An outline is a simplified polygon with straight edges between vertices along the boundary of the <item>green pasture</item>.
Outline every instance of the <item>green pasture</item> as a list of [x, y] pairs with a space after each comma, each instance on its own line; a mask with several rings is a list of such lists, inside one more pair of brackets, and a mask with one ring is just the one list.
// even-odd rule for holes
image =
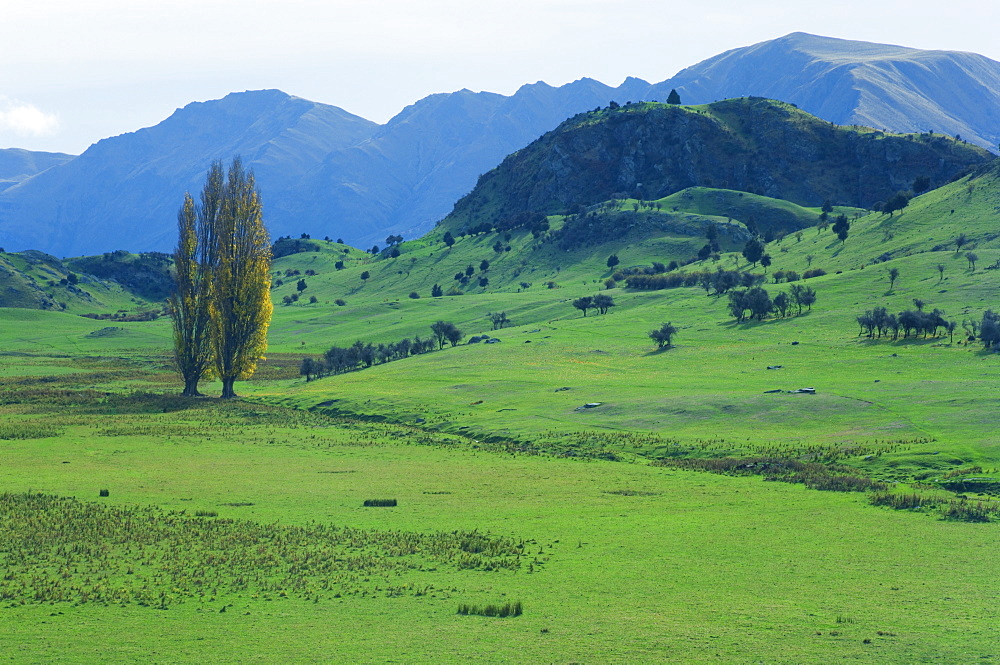
[[[141, 505], [185, 513], [182, 520], [237, 520], [281, 531], [316, 523], [383, 533], [473, 532], [522, 544], [524, 554], [517, 569], [458, 569], [446, 562], [378, 569], [339, 587], [303, 594], [249, 582], [242, 591], [216, 594], [180, 574], [161, 590], [152, 576], [152, 591], [167, 593], [167, 610], [133, 603], [61, 602], [4, 598], [2, 636], [9, 662], [133, 662], [269, 662], [280, 659], [340, 662], [653, 662], [917, 662], [925, 660], [990, 662], [997, 658], [997, 613], [992, 581], [997, 567], [996, 525], [943, 522], [933, 516], [870, 507], [864, 495], [817, 492], [798, 486], [653, 467], [640, 460], [630, 463], [490, 452], [468, 439], [395, 425], [332, 419], [321, 414], [248, 403], [191, 402], [147, 394], [103, 398], [82, 393], [83, 385], [70, 378], [54, 384], [4, 382], [4, 417], [58, 427], [59, 436], [5, 440], [0, 482], [5, 492], [68, 496], [116, 510]], [[524, 615], [506, 619], [456, 615], [457, 605], [522, 601]], [[154, 554], [165, 571], [175, 562], [199, 567], [168, 538]], [[106, 367], [107, 374], [127, 373], [138, 387], [156, 387], [159, 378]], [[397, 498], [396, 508], [363, 508], [365, 498]], [[243, 572], [221, 566], [222, 583], [236, 584]], [[189, 549], [204, 547], [181, 524]], [[352, 578], [335, 563], [330, 578]], [[111, 552], [107, 565], [127, 566]], [[308, 567], [299, 562], [295, 575], [308, 575]]]

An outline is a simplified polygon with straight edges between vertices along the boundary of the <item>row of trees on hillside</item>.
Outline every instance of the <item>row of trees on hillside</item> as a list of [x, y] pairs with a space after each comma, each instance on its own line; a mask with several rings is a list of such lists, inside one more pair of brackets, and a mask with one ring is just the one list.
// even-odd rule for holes
[[267, 348], [266, 335], [272, 312], [270, 293], [270, 240], [263, 221], [261, 200], [252, 171], [244, 170], [240, 158], [234, 158], [226, 174], [221, 161], [214, 162], [209, 169], [198, 206], [188, 193], [178, 215], [179, 240], [173, 256], [175, 267], [175, 288], [168, 300], [173, 326], [175, 363], [184, 381], [184, 396], [197, 396], [199, 381], [210, 374], [223, 382], [222, 398], [235, 398], [234, 382], [250, 377]]
[[332, 346], [319, 358], [308, 357], [303, 359], [300, 366], [300, 373], [307, 381], [332, 374], [338, 374], [406, 358], [412, 355], [419, 355], [444, 348], [446, 343], [454, 347], [463, 339], [464, 333], [452, 323], [440, 320], [431, 325], [432, 336], [423, 340], [419, 335], [412, 339], [406, 338], [394, 343], [376, 345], [359, 340], [349, 347]]
[[[868, 310], [855, 318], [860, 328], [859, 336], [865, 335], [870, 339], [886, 339], [897, 340], [902, 332], [903, 340], [912, 336], [933, 337], [948, 334], [950, 342], [954, 340], [954, 333], [958, 326], [957, 321], [944, 319], [944, 311], [935, 308], [929, 312], [923, 310], [923, 302], [918, 299], [914, 301], [919, 308], [915, 310], [905, 310], [897, 314], [889, 313], [885, 307], [878, 307]], [[963, 328], [967, 334], [969, 341], [980, 341], [986, 348], [1000, 351], [1000, 315], [987, 309], [980, 320], [970, 319], [963, 321]]]
[[791, 313], [793, 307], [800, 315], [804, 306], [809, 310], [816, 301], [816, 292], [812, 288], [797, 284], [792, 284], [790, 293], [780, 292], [772, 299], [767, 291], [763, 288], [758, 286], [747, 289], [736, 290], [729, 293], [729, 310], [739, 323], [751, 318], [759, 321], [776, 312], [782, 318]]

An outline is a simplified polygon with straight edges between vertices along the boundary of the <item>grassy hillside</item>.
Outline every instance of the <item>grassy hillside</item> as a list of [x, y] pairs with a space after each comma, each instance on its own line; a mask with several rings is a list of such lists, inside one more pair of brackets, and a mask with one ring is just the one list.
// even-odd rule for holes
[[61, 260], [37, 250], [17, 253], [0, 253], [0, 307], [28, 308], [70, 312], [75, 314], [134, 315], [143, 311], [160, 310], [170, 287], [169, 262], [165, 255], [145, 254], [135, 255], [122, 251], [100, 257], [85, 257]]

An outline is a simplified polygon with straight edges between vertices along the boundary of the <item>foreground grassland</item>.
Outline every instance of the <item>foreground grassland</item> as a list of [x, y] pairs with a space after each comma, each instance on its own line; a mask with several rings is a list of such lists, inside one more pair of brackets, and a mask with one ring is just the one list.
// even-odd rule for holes
[[[136, 382], [151, 390], [166, 388], [160, 375], [106, 365], [96, 374], [75, 373], [54, 381], [8, 378], [3, 384], [4, 422], [21, 422], [24, 438], [5, 438], [0, 484], [10, 494], [4, 502], [3, 644], [11, 662], [112, 662], [162, 660], [173, 662], [309, 660], [348, 662], [644, 662], [673, 659], [682, 662], [919, 662], [993, 662], [999, 640], [995, 578], [998, 562], [996, 525], [947, 522], [926, 514], [872, 508], [861, 494], [811, 491], [800, 486], [616, 462], [488, 452], [465, 438], [249, 403], [187, 402], [154, 394], [120, 397], [106, 388]], [[54, 513], [70, 521], [61, 526], [12, 508], [27, 493], [78, 498]], [[520, 617], [503, 619], [456, 614], [459, 605], [517, 602], [526, 608]], [[66, 593], [61, 601], [20, 592], [18, 585]], [[397, 498], [396, 508], [363, 508], [364, 499]], [[13, 519], [35, 519], [29, 539]], [[333, 526], [355, 530], [337, 546]], [[132, 532], [124, 541], [115, 539], [124, 522]], [[32, 557], [15, 560], [28, 544]], [[440, 533], [440, 548], [425, 544]]]

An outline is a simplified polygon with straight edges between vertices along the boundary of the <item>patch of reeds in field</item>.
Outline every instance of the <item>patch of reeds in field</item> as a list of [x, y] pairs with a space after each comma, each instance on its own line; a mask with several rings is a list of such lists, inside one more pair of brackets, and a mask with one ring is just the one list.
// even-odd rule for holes
[[516, 601], [512, 603], [506, 603], [497, 605], [493, 604], [481, 605], [459, 604], [457, 614], [462, 615], [476, 615], [490, 617], [498, 617], [503, 618], [521, 616], [523, 612], [523, 607], [521, 601]]
[[859, 492], [885, 490], [888, 486], [884, 483], [859, 475], [855, 469], [843, 465], [808, 462], [793, 459], [773, 457], [747, 457], [743, 458], [726, 457], [722, 458], [697, 458], [665, 459], [654, 461], [652, 465], [711, 472], [719, 474], [747, 476], [752, 475], [762, 476], [765, 480], [804, 484], [808, 488], [824, 491]]
[[873, 493], [869, 500], [872, 505], [890, 507], [897, 510], [935, 510], [944, 520], [971, 522], [988, 522], [1000, 519], [1000, 502], [987, 500], [970, 500], [965, 497], [947, 498], [940, 498], [923, 495], [916, 493], [895, 493], [884, 491]]
[[218, 597], [255, 596], [273, 599], [294, 597], [316, 601], [346, 595], [425, 595], [431, 587], [406, 578], [411, 572], [426, 581], [427, 570], [440, 569], [444, 580], [449, 568], [485, 571], [518, 570], [524, 557], [524, 543], [473, 531], [418, 533], [353, 528], [314, 523], [298, 527], [216, 517], [214, 511], [199, 511], [199, 516], [147, 506], [113, 506], [36, 493], [0, 493], [0, 602], [21, 604], [50, 602], [132, 604], [162, 608], [189, 600], [212, 601]]

